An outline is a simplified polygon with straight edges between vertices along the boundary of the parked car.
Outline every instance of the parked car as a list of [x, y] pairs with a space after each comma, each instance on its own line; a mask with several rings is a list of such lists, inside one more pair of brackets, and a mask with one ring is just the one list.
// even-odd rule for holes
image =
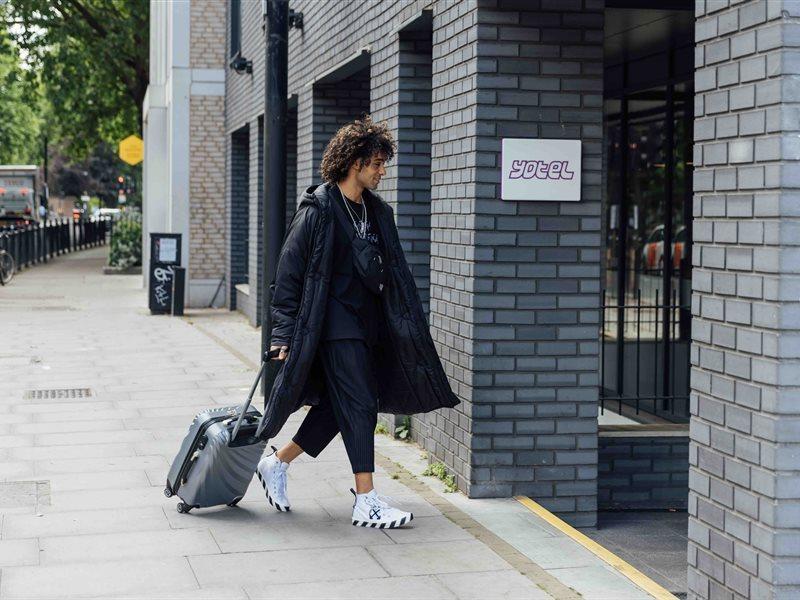
[[[658, 225], [648, 235], [642, 248], [642, 262], [644, 270], [660, 270], [663, 266], [664, 237], [665, 231], [664, 225]], [[679, 269], [681, 261], [684, 255], [687, 233], [686, 226], [680, 226], [674, 234], [671, 250], [673, 269]]]

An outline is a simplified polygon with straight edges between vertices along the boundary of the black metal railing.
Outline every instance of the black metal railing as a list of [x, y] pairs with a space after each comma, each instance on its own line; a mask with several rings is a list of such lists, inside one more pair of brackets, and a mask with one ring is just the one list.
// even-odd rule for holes
[[12, 255], [15, 260], [17, 269], [21, 270], [41, 263], [45, 263], [55, 256], [104, 244], [112, 228], [112, 220], [108, 217], [93, 217], [86, 219], [77, 220], [67, 219], [49, 220], [38, 223], [0, 227], [0, 247]]
[[689, 383], [690, 365], [689, 358], [691, 310], [689, 304], [681, 303], [678, 290], [673, 288], [670, 300], [665, 302], [658, 289], [644, 297], [641, 289], [626, 295], [623, 303], [603, 292], [601, 343], [601, 381], [600, 390], [601, 414], [608, 410], [644, 422], [660, 421], [685, 422], [689, 417]]

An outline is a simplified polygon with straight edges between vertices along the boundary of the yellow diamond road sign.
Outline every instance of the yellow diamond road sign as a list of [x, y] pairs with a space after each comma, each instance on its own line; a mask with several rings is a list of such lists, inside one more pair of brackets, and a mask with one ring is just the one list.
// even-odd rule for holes
[[135, 135], [130, 135], [119, 143], [119, 157], [125, 162], [131, 165], [135, 165], [139, 163], [143, 160], [144, 149], [142, 139]]

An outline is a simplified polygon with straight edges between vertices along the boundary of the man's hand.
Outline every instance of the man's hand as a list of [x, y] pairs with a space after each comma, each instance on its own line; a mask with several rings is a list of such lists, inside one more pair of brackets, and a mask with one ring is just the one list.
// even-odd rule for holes
[[271, 360], [285, 360], [286, 357], [288, 353], [288, 346], [271, 346], [269, 351], [275, 350], [280, 348], [280, 354], [276, 357]]

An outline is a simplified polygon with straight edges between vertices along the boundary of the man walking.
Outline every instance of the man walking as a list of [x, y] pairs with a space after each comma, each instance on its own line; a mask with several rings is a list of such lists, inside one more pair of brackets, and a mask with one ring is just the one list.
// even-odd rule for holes
[[385, 165], [394, 155], [396, 145], [385, 124], [374, 124], [368, 116], [342, 127], [326, 147], [320, 170], [325, 183], [306, 190], [284, 240], [272, 289], [271, 308], [272, 321], [271, 350], [280, 349], [281, 364], [265, 406], [265, 438], [274, 436], [291, 413], [305, 403], [312, 406], [291, 442], [260, 460], [257, 471], [269, 501], [278, 511], [290, 510], [285, 475], [291, 461], [304, 452], [315, 458], [340, 431], [355, 478], [352, 525], [381, 528], [401, 527], [414, 516], [393, 506], [373, 488], [374, 434], [378, 411], [411, 414], [457, 405], [458, 401], [451, 389], [434, 348], [414, 282], [401, 249], [391, 207], [373, 192], [386, 172]]

